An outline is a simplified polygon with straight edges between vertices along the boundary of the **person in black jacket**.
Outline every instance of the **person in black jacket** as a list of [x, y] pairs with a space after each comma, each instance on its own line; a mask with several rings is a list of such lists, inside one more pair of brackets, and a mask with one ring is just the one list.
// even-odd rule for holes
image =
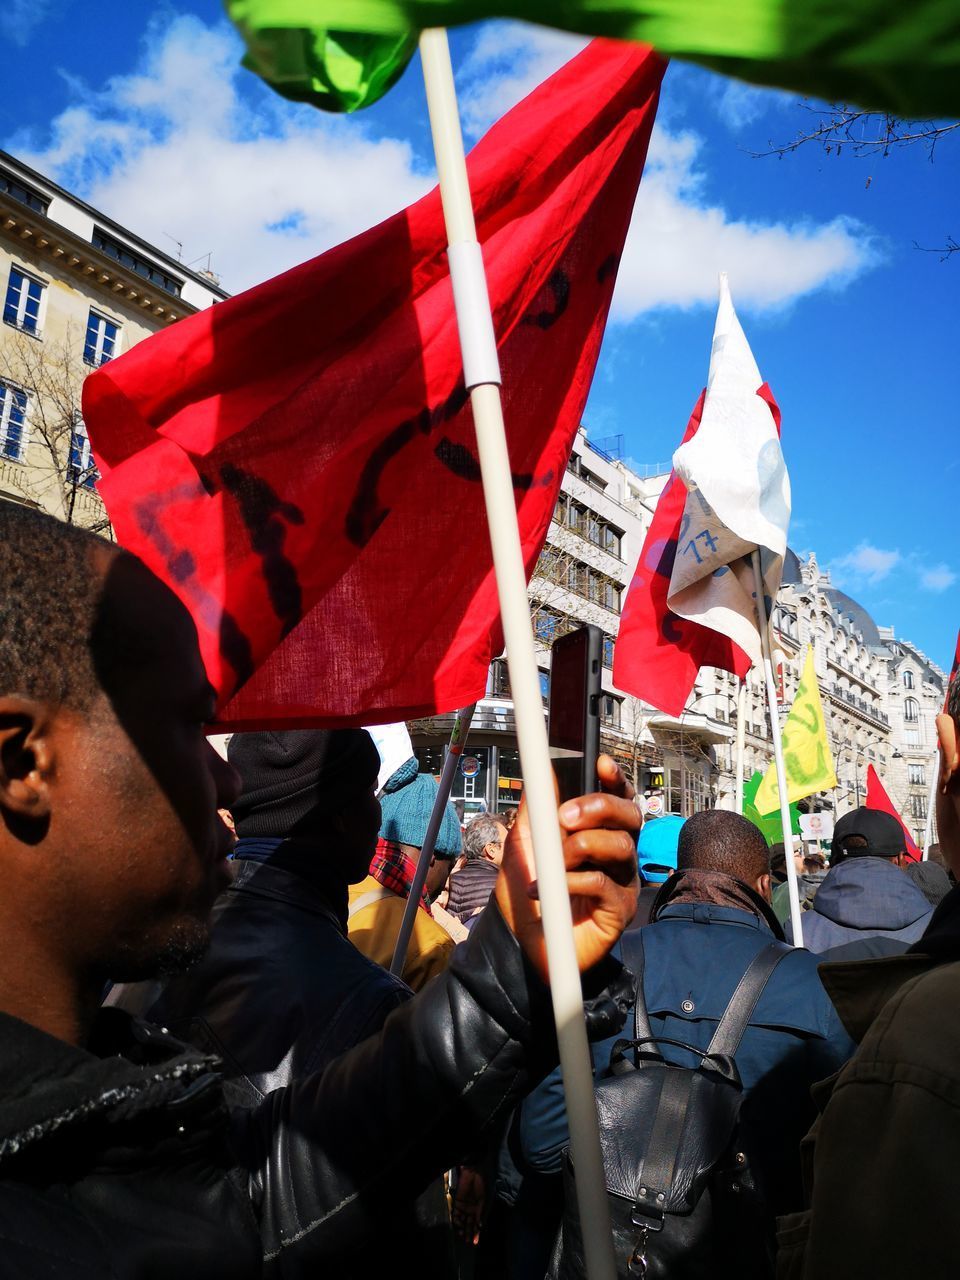
[[[226, 1099], [241, 1105], [258, 1105], [269, 1092], [324, 1066], [381, 1028], [390, 1012], [412, 996], [408, 986], [356, 950], [346, 934], [348, 885], [364, 879], [380, 826], [380, 806], [375, 797], [380, 757], [368, 732], [358, 729], [334, 731], [279, 731], [233, 734], [227, 758], [240, 776], [242, 791], [232, 808], [238, 842], [233, 855], [234, 879], [214, 907], [210, 949], [198, 966], [169, 980], [157, 993], [157, 984], [137, 984], [112, 992], [109, 1002], [169, 1028], [177, 1037], [223, 1058]], [[395, 1255], [414, 1258], [422, 1279], [454, 1275], [453, 1241], [442, 1181], [436, 1181], [418, 1201], [400, 1192], [383, 1206], [382, 1229], [389, 1231]], [[373, 1237], [336, 1262], [339, 1276], [366, 1276], [380, 1257], [381, 1241]]]
[[[22, 507], [0, 503], [0, 929], [8, 961], [0, 972], [0, 1272], [4, 1280], [241, 1280], [290, 1276], [313, 1262], [318, 1269], [382, 1227], [381, 1206], [401, 1181], [410, 1195], [464, 1155], [556, 1060], [529, 836], [525, 818], [512, 835], [493, 904], [445, 974], [387, 1018], [382, 1030], [328, 1065], [267, 1094], [257, 1107], [226, 1108], [219, 1060], [116, 1008], [98, 1009], [105, 982], [147, 980], [197, 961], [208, 944], [211, 905], [227, 884], [230, 836], [215, 811], [237, 800], [237, 777], [204, 736], [215, 709], [189, 613], [137, 559], [96, 537]], [[558, 812], [575, 916], [575, 943], [596, 1030], [612, 1031], [629, 1002], [629, 980], [608, 953], [636, 906], [635, 809], [613, 760], [601, 756], [598, 774], [614, 792], [568, 801]], [[227, 627], [228, 653], [237, 653], [238, 635]]]

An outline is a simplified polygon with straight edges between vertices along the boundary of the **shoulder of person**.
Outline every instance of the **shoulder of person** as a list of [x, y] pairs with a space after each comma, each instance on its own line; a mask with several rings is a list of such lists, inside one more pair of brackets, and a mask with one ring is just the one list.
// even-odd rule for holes
[[863, 1069], [888, 1068], [900, 1081], [945, 1088], [955, 1095], [952, 1099], [960, 1106], [960, 1020], [954, 1015], [960, 1003], [960, 961], [938, 966], [908, 981], [885, 1004], [864, 1039], [857, 1060]]

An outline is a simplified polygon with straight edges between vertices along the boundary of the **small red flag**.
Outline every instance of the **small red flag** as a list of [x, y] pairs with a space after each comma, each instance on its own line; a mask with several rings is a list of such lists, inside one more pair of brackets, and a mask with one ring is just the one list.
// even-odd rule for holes
[[913, 860], [918, 861], [922, 859], [921, 852], [888, 795], [873, 765], [869, 764], [867, 771], [867, 789], [865, 807], [869, 809], [885, 812], [896, 818], [904, 833], [906, 854]]
[[[84, 415], [102, 477], [100, 489], [119, 539], [177, 592], [196, 620], [208, 674], [219, 695], [218, 721], [224, 728], [370, 724], [449, 710], [482, 697], [489, 662], [503, 644], [471, 411], [464, 387], [439, 193], [435, 190], [408, 210], [299, 268], [175, 325], [90, 375], [84, 390]], [[529, 576], [544, 540], [591, 381], [656, 110], [665, 62], [641, 47], [598, 40], [509, 113], [473, 150], [468, 165], [503, 374], [504, 407], [525, 564]]]
[[[688, 489], [673, 471], [659, 500], [627, 594], [614, 654], [613, 681], [617, 688], [643, 699], [668, 714], [676, 716], [682, 712], [702, 666], [711, 666], [727, 670], [743, 678], [751, 667], [751, 659], [728, 637], [695, 621], [681, 618], [668, 608], [667, 598], [680, 537]], [[699, 427], [706, 395], [703, 391], [695, 407], [681, 444], [693, 438]]]

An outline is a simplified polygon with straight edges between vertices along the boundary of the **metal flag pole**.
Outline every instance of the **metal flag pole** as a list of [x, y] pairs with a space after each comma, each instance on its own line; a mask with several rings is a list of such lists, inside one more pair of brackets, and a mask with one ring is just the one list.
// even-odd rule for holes
[[554, 787], [526, 587], [526, 581], [500, 395], [500, 373], [481, 250], [477, 240], [446, 30], [434, 27], [420, 34], [420, 51], [449, 248], [448, 253], [466, 385], [470, 393], [514, 705], [515, 720], [541, 905], [552, 1000], [557, 1030], [587, 1271], [590, 1280], [614, 1280], [616, 1271], [579, 974]]
[[444, 812], [449, 799], [455, 774], [466, 742], [476, 705], [472, 704], [457, 711], [438, 785], [438, 790], [431, 813], [401, 923], [390, 966], [390, 972], [398, 976], [402, 974], [419, 903], [430, 865]]
[[755, 585], [757, 615], [760, 632], [767, 701], [777, 778], [787, 877], [793, 940], [794, 946], [803, 947], [803, 942], [798, 880], [793, 855], [794, 848], [789, 809], [789, 800], [786, 780], [774, 674], [770, 649], [767, 611], [759, 550], [755, 549], [751, 554]]
[[737, 814], [742, 816], [744, 805], [744, 778], [745, 724], [747, 693], [746, 677], [740, 681], [737, 702], [737, 723], [735, 756], [736, 766], [736, 793], [735, 806]]

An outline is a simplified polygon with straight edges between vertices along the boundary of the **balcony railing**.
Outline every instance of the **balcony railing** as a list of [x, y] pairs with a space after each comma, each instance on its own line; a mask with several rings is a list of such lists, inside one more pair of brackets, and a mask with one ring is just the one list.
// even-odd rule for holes
[[880, 723], [889, 726], [890, 722], [889, 717], [864, 700], [846, 690], [841, 689], [838, 685], [834, 684], [830, 686], [830, 694], [834, 699], [842, 701]]

